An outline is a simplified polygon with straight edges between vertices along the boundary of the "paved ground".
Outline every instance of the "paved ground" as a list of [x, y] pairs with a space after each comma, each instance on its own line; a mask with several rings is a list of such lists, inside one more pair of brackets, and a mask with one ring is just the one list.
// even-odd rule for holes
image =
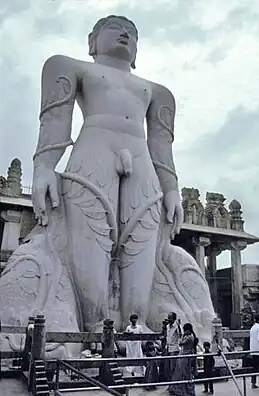
[[27, 391], [26, 387], [23, 383], [16, 379], [1, 379], [0, 382], [0, 396], [27, 396], [29, 395]]
[[[29, 396], [28, 391], [27, 393], [26, 388], [22, 383], [17, 380], [11, 379], [2, 379], [0, 382], [0, 396]], [[239, 394], [231, 380], [227, 383], [219, 383], [215, 385], [215, 396], [238, 396]], [[168, 394], [165, 390], [165, 388], [161, 388], [154, 392], [148, 392], [142, 389], [134, 390], [130, 390], [130, 396], [161, 396], [167, 396]], [[85, 392], [68, 392], [64, 393], [64, 396], [107, 396], [106, 392], [97, 391]], [[251, 381], [247, 380], [247, 396], [254, 396], [259, 395], [259, 388], [254, 390], [250, 389], [250, 382]], [[203, 395], [202, 390], [204, 389], [200, 386], [197, 386], [196, 391], [196, 396], [199, 396]], [[242, 383], [240, 380], [239, 382], [242, 388]]]

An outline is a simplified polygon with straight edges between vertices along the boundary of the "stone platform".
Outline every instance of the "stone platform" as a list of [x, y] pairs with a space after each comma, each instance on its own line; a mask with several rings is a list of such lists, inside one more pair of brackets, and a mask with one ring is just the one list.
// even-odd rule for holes
[[[2, 379], [0, 382], [0, 396], [30, 396], [26, 389], [25, 385], [17, 379]], [[229, 380], [228, 382], [224, 382], [215, 384], [215, 395], [220, 396], [238, 396], [238, 392], [233, 382]], [[152, 393], [140, 388], [138, 389], [130, 390], [130, 396], [144, 396], [148, 395], [157, 396], [167, 396], [168, 394], [164, 387], [156, 391], [153, 391]], [[82, 391], [78, 392], [68, 392], [62, 394], [65, 396], [106, 396], [109, 394], [107, 392], [99, 391]], [[259, 389], [251, 390], [250, 383], [250, 377], [247, 380], [247, 396], [252, 396], [259, 395]], [[200, 385], [196, 387], [196, 396], [200, 396], [203, 395], [203, 387]], [[241, 387], [242, 389], [242, 380], [239, 380]]]

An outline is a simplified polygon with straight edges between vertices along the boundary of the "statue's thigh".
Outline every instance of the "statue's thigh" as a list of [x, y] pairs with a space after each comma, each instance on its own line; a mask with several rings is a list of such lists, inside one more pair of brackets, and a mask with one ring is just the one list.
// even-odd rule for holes
[[131, 262], [136, 262], [150, 259], [149, 266], [155, 263], [155, 256], [157, 236], [159, 226], [161, 210], [161, 198], [162, 194], [160, 188], [156, 175], [151, 168], [144, 169], [139, 166], [135, 172], [129, 177], [122, 181], [120, 191], [120, 230], [119, 247], [122, 266], [127, 265]]
[[148, 173], [140, 169], [142, 174], [133, 174], [122, 182], [121, 188], [120, 227], [120, 235], [118, 247], [119, 255], [120, 281], [121, 299], [120, 297], [121, 314], [123, 326], [126, 325], [129, 315], [133, 312], [138, 314], [141, 322], [144, 323], [146, 319], [149, 305], [150, 293], [152, 285], [155, 266], [156, 249], [158, 232], [160, 219], [161, 201], [161, 191], [156, 186], [156, 182], [155, 178], [149, 177]]
[[[108, 276], [108, 270], [111, 252], [113, 247], [117, 241], [117, 207], [119, 179], [114, 167], [111, 166], [112, 160], [112, 153], [107, 152], [105, 155], [105, 160], [96, 154], [96, 159], [88, 158], [87, 153], [83, 159], [81, 156], [81, 163], [78, 154], [75, 161], [72, 156], [69, 166], [64, 174], [64, 197], [67, 216], [67, 224], [70, 241], [70, 247], [74, 269], [79, 281], [84, 279], [85, 282], [90, 282], [89, 288]], [[74, 166], [77, 161], [78, 167]], [[105, 163], [106, 159], [109, 164]]]

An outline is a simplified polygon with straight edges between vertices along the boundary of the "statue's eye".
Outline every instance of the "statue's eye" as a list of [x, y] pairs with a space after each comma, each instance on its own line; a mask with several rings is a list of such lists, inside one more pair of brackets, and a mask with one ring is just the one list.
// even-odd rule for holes
[[128, 34], [132, 36], [136, 36], [136, 31], [132, 28], [128, 28], [127, 30]]
[[116, 24], [111, 24], [107, 27], [112, 30], [120, 30], [121, 28], [121, 26]]

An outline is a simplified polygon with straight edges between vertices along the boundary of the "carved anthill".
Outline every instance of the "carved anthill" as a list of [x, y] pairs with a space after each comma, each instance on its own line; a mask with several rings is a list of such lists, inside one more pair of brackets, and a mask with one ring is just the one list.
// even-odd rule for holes
[[200, 196], [199, 190], [195, 188], [187, 188], [185, 187], [181, 190], [182, 194], [182, 204], [184, 212], [184, 222], [191, 224], [205, 225], [204, 224], [204, 208], [199, 198]]

